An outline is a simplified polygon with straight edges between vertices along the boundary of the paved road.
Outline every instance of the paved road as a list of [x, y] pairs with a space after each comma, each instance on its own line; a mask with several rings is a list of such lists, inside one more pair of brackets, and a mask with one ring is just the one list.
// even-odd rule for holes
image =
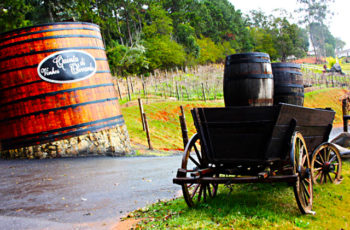
[[[172, 198], [179, 191], [179, 186], [171, 184], [181, 161], [181, 155], [171, 157], [140, 157], [118, 158], [105, 157], [91, 158], [77, 158], [34, 160], [16, 160], [10, 161], [0, 160], [0, 229], [109, 229], [127, 212], [154, 202], [159, 199]], [[329, 138], [332, 139], [341, 132], [342, 128], [335, 128]]]
[[172, 198], [178, 191], [180, 187], [172, 184], [172, 179], [175, 175], [181, 160], [180, 156], [172, 157], [140, 157], [118, 158], [105, 157], [91, 158], [82, 158], [35, 160], [18, 160], [10, 161], [0, 160], [0, 229], [108, 229], [129, 211], [142, 207], [159, 199]]
[[341, 133], [343, 132], [343, 127], [334, 127], [332, 130], [331, 134], [330, 132], [329, 141], [330, 141], [340, 134]]

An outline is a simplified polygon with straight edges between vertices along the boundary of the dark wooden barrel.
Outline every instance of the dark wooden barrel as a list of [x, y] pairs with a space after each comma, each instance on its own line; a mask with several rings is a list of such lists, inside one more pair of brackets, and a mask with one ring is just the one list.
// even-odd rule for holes
[[13, 149], [59, 140], [114, 127], [124, 124], [115, 90], [113, 86], [112, 79], [99, 27], [95, 24], [80, 22], [62, 22], [29, 27], [0, 34], [0, 141], [2, 145], [2, 150]]
[[269, 55], [265, 53], [255, 52], [251, 53], [243, 53], [227, 56], [225, 61], [224, 78], [224, 96], [225, 106], [268, 106], [273, 105], [273, 78]]
[[274, 104], [276, 105], [281, 102], [284, 103], [292, 104], [296, 105], [303, 106], [304, 100], [304, 90], [303, 81], [300, 64], [292, 63], [272, 63], [272, 68], [274, 79]]

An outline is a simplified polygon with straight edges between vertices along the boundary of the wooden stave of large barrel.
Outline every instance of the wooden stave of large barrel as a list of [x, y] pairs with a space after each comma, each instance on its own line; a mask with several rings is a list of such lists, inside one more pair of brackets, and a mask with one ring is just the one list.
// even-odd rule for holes
[[271, 67], [270, 58], [268, 54], [259, 52], [253, 52], [247, 53], [234, 54], [226, 57], [224, 73], [224, 96], [225, 106], [269, 106], [273, 105], [273, 77]]
[[[96, 24], [80, 22], [64, 22], [60, 23], [53, 23], [24, 28], [0, 34], [0, 140], [3, 150], [12, 149], [54, 141], [111, 128], [124, 124], [109, 68], [99, 28]], [[60, 84], [44, 81], [37, 75], [37, 68], [41, 60], [53, 53], [67, 50], [77, 50], [86, 52], [93, 56], [96, 62], [97, 70], [95, 74], [89, 78], [81, 81]]]
[[304, 90], [302, 73], [300, 64], [283, 62], [278, 63], [271, 63], [274, 80], [274, 104], [278, 106], [278, 103], [285, 103], [303, 106], [304, 102]]

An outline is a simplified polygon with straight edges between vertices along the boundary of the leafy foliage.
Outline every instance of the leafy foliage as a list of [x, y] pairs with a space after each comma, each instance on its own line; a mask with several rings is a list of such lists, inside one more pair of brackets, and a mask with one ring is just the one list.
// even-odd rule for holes
[[136, 74], [141, 74], [147, 72], [149, 67], [149, 62], [146, 57], [146, 50], [144, 46], [140, 44], [136, 43], [131, 47], [124, 46], [119, 44], [115, 41], [112, 43], [112, 47], [107, 50], [108, 60], [111, 67], [111, 71], [115, 74], [121, 75], [123, 76], [135, 73]]
[[[335, 1], [331, 0], [298, 0], [301, 6], [298, 11], [298, 12], [302, 13], [303, 17], [301, 23], [305, 24], [310, 36], [311, 43], [317, 59], [321, 56], [335, 56], [336, 40], [329, 31], [328, 27], [326, 25], [326, 20], [331, 18], [333, 13], [330, 9], [330, 4]], [[339, 43], [341, 47], [341, 40], [338, 40], [338, 45]]]
[[[253, 11], [250, 17], [246, 17], [227, 0], [136, 0], [132, 1], [122, 0], [12, 0], [3, 0], [0, 4], [0, 32], [35, 24], [73, 20], [91, 22], [100, 25], [112, 71], [117, 75], [141, 74], [160, 69], [182, 68], [193, 65], [222, 62], [226, 56], [238, 52], [260, 51], [269, 53], [273, 60], [279, 59], [283, 60], [292, 55], [299, 57], [303, 56], [308, 48], [308, 39], [303, 30], [295, 24], [291, 24], [286, 18], [276, 18], [264, 15], [261, 11]], [[326, 31], [323, 37], [315, 39], [324, 42], [323, 51], [330, 55], [334, 53], [334, 49], [341, 49], [345, 45], [340, 39], [336, 39], [325, 30], [323, 21], [328, 11], [328, 0], [297, 0], [308, 7], [305, 11], [308, 15], [304, 21], [308, 21], [308, 30], [312, 29], [311, 23], [316, 30], [319, 22], [321, 30]], [[323, 14], [317, 16], [315, 12]]]
[[251, 17], [249, 22], [251, 26], [251, 35], [253, 39], [254, 50], [256, 51], [269, 53], [272, 60], [280, 59], [281, 61], [285, 61], [290, 56], [294, 56], [298, 58], [305, 56], [309, 45], [307, 36], [305, 35], [305, 31], [300, 28], [295, 24], [291, 24], [285, 17], [281, 18], [282, 17], [266, 16], [262, 11], [251, 11]]
[[182, 66], [185, 61], [185, 53], [184, 49], [181, 45], [177, 43], [168, 36], [164, 35], [160, 37], [155, 37], [147, 41], [145, 46], [147, 50], [147, 57], [150, 63], [150, 69], [169, 69], [174, 68], [178, 66]]
[[222, 61], [224, 58], [224, 56], [220, 46], [216, 45], [211, 39], [207, 37], [203, 37], [202, 39], [198, 39], [197, 42], [198, 43], [200, 47], [199, 64], [204, 64], [213, 63], [217, 60], [218, 60]]
[[25, 0], [3, 0], [0, 4], [0, 31], [6, 31], [22, 27], [32, 25], [31, 20], [30, 20], [26, 18], [26, 14], [31, 11], [32, 11], [32, 7], [29, 5], [27, 5]]

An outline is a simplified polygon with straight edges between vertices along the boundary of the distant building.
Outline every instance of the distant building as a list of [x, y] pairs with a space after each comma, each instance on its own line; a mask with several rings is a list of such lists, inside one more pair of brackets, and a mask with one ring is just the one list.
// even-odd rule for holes
[[341, 58], [342, 57], [349, 57], [350, 55], [350, 49], [345, 49], [347, 50], [343, 50], [339, 52], [337, 52], [337, 57]]
[[307, 53], [307, 56], [315, 56], [315, 52], [313, 50], [309, 50]]

